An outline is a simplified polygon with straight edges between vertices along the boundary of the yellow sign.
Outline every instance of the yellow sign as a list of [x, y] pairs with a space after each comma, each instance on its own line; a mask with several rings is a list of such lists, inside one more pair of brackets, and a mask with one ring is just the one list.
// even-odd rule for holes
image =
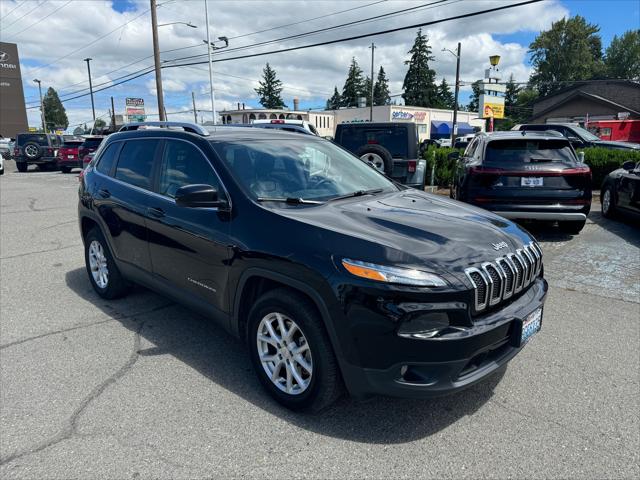
[[489, 118], [500, 119], [504, 118], [504, 105], [502, 104], [486, 102], [482, 106], [482, 118]]
[[34, 127], [29, 127], [29, 132], [37, 132], [38, 130], [38, 128]]

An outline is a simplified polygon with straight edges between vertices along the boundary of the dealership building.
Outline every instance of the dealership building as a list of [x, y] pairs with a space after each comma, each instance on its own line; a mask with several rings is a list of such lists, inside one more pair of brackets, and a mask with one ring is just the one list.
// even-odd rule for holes
[[17, 134], [28, 131], [28, 126], [18, 53], [17, 44], [0, 42], [0, 137], [6, 137], [15, 138]]
[[[238, 109], [219, 112], [220, 122], [226, 124], [248, 124], [256, 120], [272, 119], [270, 120], [285, 119], [305, 120], [313, 125], [321, 136], [334, 136], [336, 124], [345, 123], [357, 123], [370, 121], [371, 112], [369, 107], [355, 108], [342, 108], [337, 110], [311, 111], [300, 110], [298, 100], [294, 98], [294, 110], [244, 108], [244, 104], [238, 104]], [[420, 141], [428, 139], [450, 138], [453, 121], [453, 111], [449, 110], [395, 105], [373, 106], [373, 122], [385, 122], [416, 123]], [[458, 136], [484, 130], [485, 126], [485, 120], [478, 117], [478, 112], [467, 112], [459, 111], [457, 116]]]

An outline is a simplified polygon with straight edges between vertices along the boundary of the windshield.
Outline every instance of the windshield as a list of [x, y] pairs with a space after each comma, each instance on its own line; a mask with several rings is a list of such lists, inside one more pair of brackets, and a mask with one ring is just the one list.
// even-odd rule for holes
[[601, 140], [601, 139], [587, 130], [583, 128], [579, 127], [570, 127], [584, 140], [593, 141], [597, 141]]
[[544, 161], [555, 162], [575, 162], [573, 153], [567, 140], [562, 139], [554, 140], [514, 139], [512, 140], [495, 140], [488, 143], [486, 150], [485, 159], [484, 163], [490, 164], [521, 163], [528, 163]]
[[390, 180], [362, 161], [329, 142], [318, 140], [308, 141], [305, 136], [294, 140], [252, 140], [250, 144], [242, 142], [211, 142], [218, 155], [228, 167], [237, 182], [255, 198], [290, 198], [323, 201], [361, 191], [377, 190], [382, 191], [395, 191], [399, 189]]

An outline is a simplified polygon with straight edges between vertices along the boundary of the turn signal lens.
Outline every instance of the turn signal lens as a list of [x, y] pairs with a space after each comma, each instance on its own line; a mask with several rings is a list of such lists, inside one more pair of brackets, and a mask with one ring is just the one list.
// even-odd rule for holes
[[389, 283], [413, 286], [430, 287], [441, 287], [446, 286], [446, 282], [440, 277], [434, 274], [414, 269], [410, 269], [380, 265], [349, 259], [343, 259], [342, 264], [346, 270], [355, 276], [372, 280]]

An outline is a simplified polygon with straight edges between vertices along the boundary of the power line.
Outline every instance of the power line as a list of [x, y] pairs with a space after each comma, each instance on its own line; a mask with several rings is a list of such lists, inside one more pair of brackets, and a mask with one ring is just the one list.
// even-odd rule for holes
[[7, 28], [9, 28], [15, 24], [20, 20], [42, 6], [43, 5], [49, 1], [50, 0], [46, 0], [42, 3], [38, 4], [32, 9], [28, 11], [23, 15], [7, 26], [4, 27], [5, 33]]
[[27, 30], [40, 23], [50, 16], [62, 9], [64, 8], [72, 2], [72, 0], [68, 0], [65, 4], [57, 8], [39, 20], [20, 31], [18, 33], [12, 34], [9, 36], [14, 38], [18, 36]]
[[4, 16], [3, 20], [6, 20], [7, 17], [17, 9], [25, 3], [26, 3], [26, 0], [21, 2], [20, 2], [11, 10]]
[[[256, 57], [299, 50], [346, 42], [364, 38], [427, 26], [463, 19], [514, 8], [543, 1], [544, 0], [528, 0], [517, 3], [509, 4], [483, 10], [476, 11], [436, 20], [429, 21], [396, 28], [362, 34], [353, 36], [283, 49], [271, 51], [212, 60], [213, 63]], [[154, 70], [149, 70], [138, 74], [126, 80], [114, 83], [101, 89], [94, 90], [94, 92], [102, 91], [143, 76]], [[207, 64], [207, 60], [182, 64], [164, 65], [160, 68], [171, 68]], [[89, 95], [89, 93], [85, 93], [74, 97], [61, 100], [63, 102], [72, 100]], [[179, 61], [182, 59], [175, 59], [171, 61]], [[36, 106], [28, 108], [39, 108]]]

